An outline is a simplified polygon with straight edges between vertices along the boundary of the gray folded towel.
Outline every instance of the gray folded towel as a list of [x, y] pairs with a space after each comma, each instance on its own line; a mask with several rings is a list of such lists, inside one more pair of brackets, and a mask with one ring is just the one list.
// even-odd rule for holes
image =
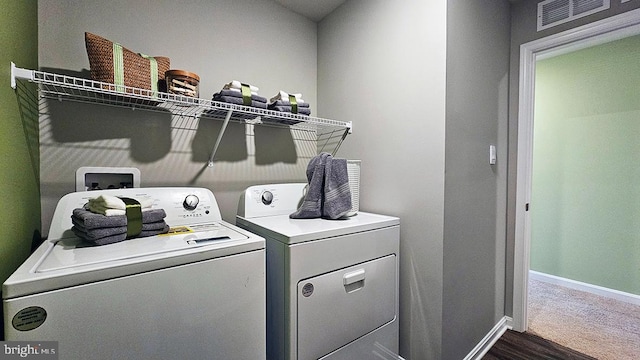
[[[245, 105], [242, 97], [224, 96], [218, 96], [214, 95], [213, 100], [213, 101], [217, 101], [235, 104], [241, 105]], [[266, 102], [256, 101], [257, 100], [252, 100], [250, 106], [265, 109], [267, 108], [267, 104]], [[253, 94], [252, 99], [254, 95]]]
[[[73, 210], [72, 219], [79, 224], [81, 224], [84, 229], [88, 229], [101, 228], [127, 226], [127, 219], [126, 215], [106, 216], [101, 214], [97, 214], [83, 208], [77, 208]], [[153, 209], [142, 211], [142, 223], [152, 223], [160, 221], [166, 217], [166, 212], [162, 209]]]
[[[109, 227], [86, 229], [84, 225], [75, 218], [72, 218], [73, 227], [78, 231], [76, 232], [83, 234], [83, 238], [90, 239], [96, 239], [116, 234], [127, 233], [127, 226]], [[141, 232], [150, 231], [164, 230], [167, 225], [165, 221], [163, 220], [157, 222], [147, 223], [143, 223], [142, 226]]]
[[85, 229], [74, 221], [72, 229], [77, 236], [82, 238], [86, 240], [95, 240], [111, 236], [124, 234], [126, 238], [127, 231], [127, 227], [112, 227], [89, 229]]
[[[268, 105], [268, 109], [276, 111], [283, 112], [292, 113], [292, 107], [290, 106], [274, 106]], [[298, 108], [298, 110], [297, 114], [304, 115], [310, 115], [311, 111], [310, 108]]]
[[[242, 99], [243, 97], [241, 92], [227, 89], [223, 89], [213, 95], [214, 101], [216, 97], [231, 97], [238, 98]], [[267, 103], [268, 100], [266, 98], [256, 94], [252, 94], [251, 96], [251, 100], [254, 101], [265, 103]]]
[[[91, 243], [95, 245], [106, 245], [127, 240], [127, 231], [125, 226], [124, 232], [117, 232], [116, 228], [94, 229], [87, 232], [89, 233], [80, 231], [75, 225], [71, 228], [75, 235], [82, 239], [83, 241]], [[147, 237], [167, 233], [169, 230], [169, 226], [162, 220], [163, 225], [160, 229], [144, 230], [135, 237]], [[97, 236], [99, 235], [105, 235], [103, 236]]]
[[309, 184], [306, 195], [300, 208], [295, 212], [289, 215], [290, 218], [296, 219], [317, 218], [321, 217], [331, 219], [337, 219], [342, 217], [348, 213], [352, 207], [346, 159], [335, 159], [329, 154], [323, 152], [311, 160], [307, 167], [306, 173]]
[[[104, 245], [123, 241], [127, 239], [127, 215], [121, 215], [109, 216], [94, 213], [84, 208], [78, 208], [73, 210], [72, 219], [72, 230], [75, 235], [87, 242], [97, 245]], [[143, 237], [161, 234], [169, 232], [169, 227], [164, 220], [166, 214], [163, 209], [151, 209], [142, 211], [142, 225], [141, 232], [134, 237]]]
[[95, 239], [89, 239], [82, 236], [84, 235], [74, 227], [72, 227], [72, 231], [80, 238], [84, 241], [96, 245], [105, 245], [120, 242], [126, 240], [127, 236], [126, 232], [121, 234], [116, 234]]

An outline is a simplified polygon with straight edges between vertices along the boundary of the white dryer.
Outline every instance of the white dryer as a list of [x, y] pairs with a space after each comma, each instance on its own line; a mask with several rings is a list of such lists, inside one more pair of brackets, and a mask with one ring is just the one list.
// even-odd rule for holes
[[241, 196], [235, 224], [265, 238], [267, 246], [267, 358], [280, 360], [337, 359], [398, 359], [398, 288], [399, 218], [363, 212], [343, 220], [305, 219], [290, 219], [288, 215], [296, 210], [304, 197], [306, 183], [261, 185], [249, 187]]
[[[263, 238], [223, 221], [213, 193], [206, 188], [140, 188], [78, 192], [65, 195], [57, 205], [48, 238], [5, 282], [2, 290], [6, 341], [57, 341], [59, 358], [67, 359], [266, 359], [265, 261], [265, 242]], [[165, 220], [172, 229], [169, 234], [133, 239], [102, 246], [88, 246], [70, 232], [72, 210], [101, 194], [151, 200], [154, 208], [163, 208], [167, 214]]]

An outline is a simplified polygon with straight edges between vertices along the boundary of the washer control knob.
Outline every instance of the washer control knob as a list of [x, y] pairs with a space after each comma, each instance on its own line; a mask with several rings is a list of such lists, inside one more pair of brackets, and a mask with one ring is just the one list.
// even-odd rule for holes
[[187, 210], [195, 210], [199, 202], [199, 198], [195, 195], [191, 194], [186, 196], [183, 203], [183, 207]]
[[261, 199], [263, 204], [268, 205], [269, 205], [272, 203], [273, 199], [273, 194], [269, 191], [264, 191], [262, 194]]

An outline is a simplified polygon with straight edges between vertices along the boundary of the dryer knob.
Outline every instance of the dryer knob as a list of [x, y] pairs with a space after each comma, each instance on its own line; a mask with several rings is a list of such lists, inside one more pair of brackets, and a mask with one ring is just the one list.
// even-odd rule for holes
[[191, 194], [186, 196], [183, 203], [183, 207], [187, 210], [195, 210], [199, 202], [199, 198], [195, 195]]
[[266, 205], [270, 205], [272, 203], [273, 199], [273, 195], [270, 191], [267, 191], [263, 192], [261, 197], [262, 203]]

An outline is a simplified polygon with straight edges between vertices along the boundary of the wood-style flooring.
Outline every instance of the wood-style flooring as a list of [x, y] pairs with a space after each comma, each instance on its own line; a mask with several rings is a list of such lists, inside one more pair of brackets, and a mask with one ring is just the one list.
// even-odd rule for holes
[[501, 337], [492, 347], [483, 358], [483, 360], [596, 360], [592, 357], [581, 353], [535, 335], [524, 332], [524, 333], [508, 330]]

